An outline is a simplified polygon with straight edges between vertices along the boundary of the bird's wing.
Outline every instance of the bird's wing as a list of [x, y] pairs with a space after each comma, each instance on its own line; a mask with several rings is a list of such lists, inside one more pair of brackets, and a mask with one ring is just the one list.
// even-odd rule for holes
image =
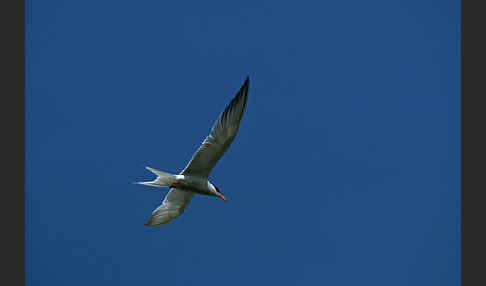
[[224, 154], [231, 144], [238, 131], [239, 125], [243, 115], [247, 101], [249, 84], [249, 79], [248, 76], [237, 94], [232, 100], [226, 108], [220, 115], [214, 124], [209, 135], [205, 139], [202, 144], [193, 156], [181, 174], [188, 175], [193, 175], [205, 178], [208, 178], [212, 169], [218, 161]]
[[145, 225], [150, 226], [159, 226], [165, 224], [169, 222], [183, 213], [188, 206], [194, 194], [193, 192], [186, 191], [174, 188], [171, 188], [167, 194], [161, 205], [154, 210], [149, 220]]

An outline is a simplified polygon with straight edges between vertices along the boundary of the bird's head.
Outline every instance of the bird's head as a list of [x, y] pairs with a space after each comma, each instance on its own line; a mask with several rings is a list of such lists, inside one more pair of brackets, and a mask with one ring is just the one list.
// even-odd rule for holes
[[227, 199], [223, 196], [221, 192], [217, 186], [212, 185], [213, 187], [213, 195], [218, 197], [224, 200], [225, 201], [227, 201]]

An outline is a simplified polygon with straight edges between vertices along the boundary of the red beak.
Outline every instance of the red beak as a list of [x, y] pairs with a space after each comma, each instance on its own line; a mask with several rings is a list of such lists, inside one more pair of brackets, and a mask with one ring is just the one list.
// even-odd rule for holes
[[219, 194], [218, 197], [225, 201], [227, 201], [227, 200], [223, 195]]

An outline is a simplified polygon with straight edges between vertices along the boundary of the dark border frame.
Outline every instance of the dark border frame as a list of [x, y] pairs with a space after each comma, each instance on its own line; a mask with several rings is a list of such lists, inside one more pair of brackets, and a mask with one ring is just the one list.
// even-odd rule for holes
[[486, 236], [484, 234], [484, 210], [486, 209], [484, 197], [486, 186], [484, 176], [485, 168], [482, 166], [486, 160], [484, 151], [486, 147], [484, 122], [486, 122], [485, 113], [484, 97], [486, 93], [484, 82], [486, 81], [484, 69], [485, 65], [485, 53], [486, 49], [484, 33], [485, 22], [484, 12], [479, 1], [461, 1], [461, 138], [461, 277], [461, 285], [486, 285], [484, 266]]
[[2, 242], [0, 247], [1, 251], [2, 271], [1, 280], [3, 285], [24, 285], [25, 281], [25, 144], [25, 30], [25, 1], [0, 1], [0, 37], [1, 49], [0, 74], [2, 90], [0, 94], [2, 102], [1, 106], [2, 110], [0, 117], [2, 135], [0, 140], [2, 144], [1, 199], [0, 215], [1, 221], [1, 232]]

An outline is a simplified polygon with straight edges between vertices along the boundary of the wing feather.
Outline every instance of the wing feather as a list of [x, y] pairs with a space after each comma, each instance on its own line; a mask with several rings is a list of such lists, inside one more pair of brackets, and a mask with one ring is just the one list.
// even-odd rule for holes
[[249, 80], [248, 76], [239, 91], [226, 108], [220, 115], [214, 124], [209, 135], [205, 139], [200, 147], [193, 156], [181, 174], [199, 176], [204, 178], [208, 178], [211, 171], [216, 164], [228, 149], [236, 135], [243, 115], [245, 110], [248, 94], [249, 84]]
[[150, 226], [159, 226], [165, 224], [169, 222], [183, 213], [187, 208], [194, 195], [193, 192], [181, 190], [176, 188], [171, 188], [164, 199], [161, 205], [154, 210], [149, 220], [145, 225]]

